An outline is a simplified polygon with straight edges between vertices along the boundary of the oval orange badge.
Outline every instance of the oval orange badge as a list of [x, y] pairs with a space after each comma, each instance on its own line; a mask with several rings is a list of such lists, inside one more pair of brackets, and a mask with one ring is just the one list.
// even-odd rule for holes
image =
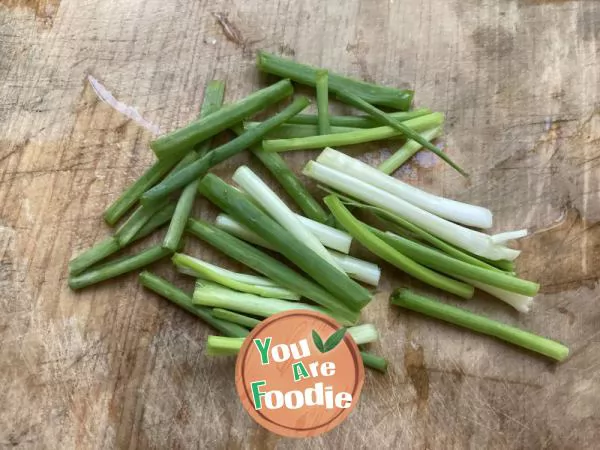
[[319, 435], [332, 429], [346, 419], [358, 401], [364, 380], [364, 370], [359, 350], [351, 336], [332, 319], [324, 314], [302, 310], [295, 310], [274, 315], [259, 324], [246, 339], [238, 355], [236, 365], [236, 388], [244, 407], [257, 423], [276, 434], [289, 437], [306, 437]]

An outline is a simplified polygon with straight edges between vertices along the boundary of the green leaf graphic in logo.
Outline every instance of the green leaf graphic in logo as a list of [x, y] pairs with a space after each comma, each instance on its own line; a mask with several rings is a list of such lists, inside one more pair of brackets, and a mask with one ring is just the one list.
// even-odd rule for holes
[[324, 353], [324, 345], [322, 340], [316, 330], [312, 330], [312, 335], [313, 341], [318, 350], [322, 353]]
[[344, 326], [333, 333], [324, 344], [318, 333], [314, 329], [312, 332], [313, 341], [318, 350], [322, 353], [326, 353], [334, 349], [342, 341], [347, 330]]

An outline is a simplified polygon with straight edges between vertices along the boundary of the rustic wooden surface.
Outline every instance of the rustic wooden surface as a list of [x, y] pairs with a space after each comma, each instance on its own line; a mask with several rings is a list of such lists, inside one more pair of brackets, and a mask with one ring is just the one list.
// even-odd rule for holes
[[[600, 6], [598, 1], [522, 0], [352, 0], [340, 3], [317, 1], [130, 0], [93, 2], [80, 0], [1, 0], [0, 13], [0, 447], [33, 448], [593, 448], [600, 440], [600, 306], [599, 152]], [[232, 360], [208, 359], [202, 355], [206, 326], [138, 286], [133, 275], [74, 294], [66, 286], [66, 264], [73, 255], [108, 235], [100, 215], [107, 204], [151, 163], [150, 133], [98, 100], [87, 79], [93, 75], [122, 102], [135, 106], [143, 118], [167, 131], [194, 117], [205, 81], [214, 77], [227, 80], [227, 99], [241, 98], [261, 83], [253, 64], [253, 52], [259, 47], [375, 81], [416, 88], [416, 102], [446, 112], [448, 120], [446, 144], [449, 152], [474, 175], [470, 186], [448, 169], [425, 155], [402, 170], [401, 177], [436, 192], [488, 206], [494, 210], [497, 230], [529, 227], [536, 232], [524, 242], [518, 271], [544, 285], [531, 315], [520, 315], [480, 294], [467, 308], [569, 343], [573, 356], [560, 366], [498, 342], [388, 307], [386, 299], [391, 288], [405, 283], [420, 287], [389, 267], [380, 293], [363, 315], [383, 332], [376, 350], [391, 360], [387, 376], [369, 373], [360, 405], [347, 422], [323, 437], [300, 441], [286, 440], [257, 428], [242, 409], [235, 395]], [[225, 264], [230, 262], [190, 241], [190, 250]], [[245, 160], [243, 156], [218, 169], [222, 175]], [[309, 155], [297, 154], [290, 158], [299, 168]], [[216, 17], [228, 17], [230, 29], [225, 32]], [[204, 202], [198, 202], [198, 214], [212, 214]], [[167, 263], [156, 270], [168, 274]]]

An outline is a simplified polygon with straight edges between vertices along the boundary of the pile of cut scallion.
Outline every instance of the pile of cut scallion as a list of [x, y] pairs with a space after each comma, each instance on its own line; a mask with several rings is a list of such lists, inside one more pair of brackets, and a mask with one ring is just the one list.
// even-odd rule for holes
[[[360, 312], [372, 299], [381, 276], [378, 264], [349, 255], [353, 241], [381, 259], [424, 283], [461, 298], [470, 299], [478, 288], [526, 314], [540, 285], [516, 277], [514, 261], [520, 253], [506, 244], [527, 235], [526, 229], [489, 235], [481, 230], [492, 228], [492, 214], [488, 209], [437, 196], [400, 181], [391, 175], [421, 149], [433, 152], [461, 175], [468, 176], [462, 168], [432, 142], [442, 134], [444, 115], [425, 108], [410, 109], [414, 92], [359, 81], [260, 51], [257, 62], [259, 70], [284, 78], [234, 103], [224, 104], [225, 83], [213, 80], [206, 85], [199, 117], [184, 127], [161, 136], [150, 144], [158, 160], [106, 209], [104, 220], [115, 228], [113, 234], [69, 262], [69, 286], [76, 290], [134, 271], [142, 270], [139, 283], [205, 321], [223, 336], [209, 336], [206, 343], [207, 355], [236, 355], [249, 330], [273, 314], [298, 308], [326, 313], [341, 323], [359, 346], [378, 340], [379, 333], [372, 324], [360, 324]], [[419, 295], [403, 288], [390, 295], [391, 304], [496, 337], [560, 361], [569, 355], [565, 345]], [[294, 204], [288, 205], [248, 166], [238, 167], [232, 175], [233, 185], [210, 172], [211, 167], [247, 150], [268, 170]], [[376, 168], [332, 148], [390, 139], [404, 139], [403, 145]], [[186, 253], [182, 240], [186, 233], [247, 267], [247, 273], [237, 273]], [[281, 156], [281, 152], [313, 149], [322, 151], [301, 170], [327, 193], [322, 203], [313, 196]], [[144, 268], [169, 256], [176, 271], [197, 279], [193, 292], [186, 292]], [[126, 247], [167, 226], [162, 243], [133, 254], [119, 255]], [[202, 197], [221, 211], [211, 223], [191, 216], [194, 203]], [[317, 115], [303, 113], [310, 100], [293, 94], [293, 82], [315, 87]], [[331, 116], [329, 100], [333, 98], [360, 111], [361, 115]], [[364, 365], [385, 372], [387, 360], [363, 350]], [[284, 102], [279, 112], [261, 121], [249, 121], [255, 114]], [[225, 134], [229, 139], [218, 145], [212, 139]]]

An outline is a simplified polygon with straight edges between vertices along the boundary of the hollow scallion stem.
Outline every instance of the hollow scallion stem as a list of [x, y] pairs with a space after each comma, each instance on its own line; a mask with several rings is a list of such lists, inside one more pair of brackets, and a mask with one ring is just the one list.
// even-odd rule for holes
[[328, 72], [323, 70], [318, 70], [316, 76], [316, 96], [317, 100], [318, 122], [319, 134], [323, 135], [330, 134], [329, 105]]
[[444, 152], [427, 140], [423, 138], [420, 134], [404, 124], [396, 121], [386, 113], [378, 108], [372, 105], [350, 91], [343, 90], [337, 93], [337, 97], [344, 102], [359, 109], [368, 114], [375, 120], [379, 121], [381, 125], [387, 125], [400, 132], [409, 139], [416, 141], [426, 148], [431, 151], [465, 177], [469, 175], [459, 166]]
[[320, 286], [301, 275], [276, 259], [262, 252], [254, 247], [208, 223], [197, 219], [189, 219], [187, 229], [190, 233], [226, 254], [234, 259], [271, 279], [279, 285], [287, 288], [303, 297], [307, 298], [328, 309], [330, 314], [343, 324], [353, 324], [357, 321], [359, 313], [348, 308], [332, 295]]
[[[378, 166], [378, 169], [384, 173], [391, 174], [397, 170], [401, 166], [405, 163], [423, 147], [417, 140], [408, 139], [404, 145]], [[439, 126], [420, 133], [421, 138], [426, 140], [431, 141], [441, 136], [443, 128]]]
[[[413, 90], [403, 90], [365, 82], [339, 75], [329, 71], [329, 90], [336, 93], [342, 90], [349, 90], [370, 103], [405, 111], [409, 109], [412, 102]], [[316, 82], [318, 68], [303, 64], [262, 51], [257, 56], [257, 66], [261, 71], [290, 79], [299, 83], [314, 87]]]
[[352, 280], [343, 272], [318, 255], [264, 212], [243, 194], [213, 174], [207, 174], [200, 183], [203, 195], [248, 228], [276, 247], [279, 252], [332, 294], [343, 302], [351, 309], [358, 311], [371, 300], [371, 293]]
[[461, 308], [454, 307], [416, 294], [407, 289], [399, 289], [393, 293], [390, 299], [392, 304], [469, 329], [484, 334], [492, 336], [549, 357], [558, 361], [562, 361], [567, 358], [569, 351], [567, 347], [557, 342], [531, 333], [490, 319], [470, 312]]
[[373, 253], [398, 268], [412, 276], [428, 284], [464, 298], [471, 298], [473, 294], [473, 287], [435, 272], [419, 264], [412, 259], [399, 252], [377, 236], [372, 232], [363, 224], [354, 217], [336, 196], [330, 195], [325, 198], [325, 202], [340, 225], [354, 237], [360, 243]]
[[220, 308], [213, 308], [211, 313], [215, 318], [237, 324], [246, 328], [252, 329], [261, 322], [260, 320], [231, 311]]
[[[199, 180], [198, 179], [189, 183], [183, 190], [177, 202], [176, 208], [163, 241], [163, 246], [174, 251], [178, 248], [196, 197]], [[206, 117], [218, 111], [223, 104], [225, 85], [223, 81], [213, 80], [206, 85], [205, 92], [205, 98], [200, 112], [201, 117]], [[192, 154], [198, 158], [203, 157], [209, 152], [211, 144], [210, 138], [198, 145]]]
[[236, 103], [223, 107], [217, 112], [192, 122], [185, 126], [162, 136], [152, 142], [151, 147], [159, 159], [180, 159], [197, 144], [223, 131], [259, 111], [291, 95], [293, 90], [290, 80], [282, 80], [277, 83], [255, 92]]
[[238, 324], [225, 320], [220, 319], [212, 315], [212, 311], [208, 308], [201, 307], [193, 304], [192, 299], [184, 292], [166, 280], [148, 271], [145, 271], [139, 274], [139, 282], [145, 287], [151, 290], [185, 310], [198, 317], [218, 331], [229, 337], [244, 337], [248, 335], [249, 331]]
[[[263, 150], [270, 152], [278, 152], [313, 149], [321, 149], [327, 147], [334, 147], [352, 145], [387, 139], [403, 135], [403, 133], [389, 126], [382, 126], [382, 127], [363, 129], [351, 132], [308, 137], [304, 138], [281, 139], [267, 140], [263, 141]], [[440, 113], [433, 113], [403, 122], [403, 124], [416, 132], [420, 132], [443, 124], [444, 116]]]
[[[255, 144], [271, 129], [283, 123], [305, 108], [309, 103], [308, 99], [300, 97], [278, 114], [261, 123], [261, 125], [247, 131], [241, 135], [225, 144], [215, 149], [186, 167], [177, 172], [171, 179], [157, 185], [145, 193], [142, 197], [142, 202], [151, 202], [164, 197], [170, 193], [183, 187], [205, 174], [209, 169], [251, 146]], [[207, 119], [219, 113], [218, 112], [207, 117]]]
[[157, 261], [170, 254], [172, 251], [162, 248], [159, 244], [146, 249], [139, 253], [102, 264], [89, 270], [74, 276], [70, 276], [68, 281], [71, 289], [79, 289], [113, 278], [126, 273], [140, 269]]

